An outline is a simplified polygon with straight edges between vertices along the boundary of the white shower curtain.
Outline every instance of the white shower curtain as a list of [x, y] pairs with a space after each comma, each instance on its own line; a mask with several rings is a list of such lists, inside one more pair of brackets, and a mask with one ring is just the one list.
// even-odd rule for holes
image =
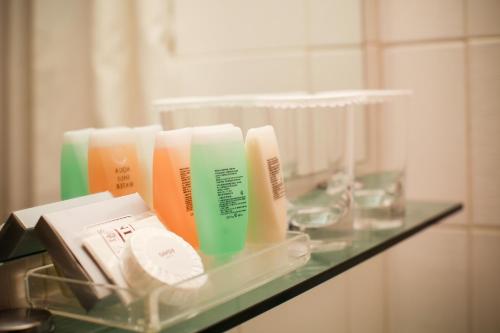
[[59, 199], [59, 153], [62, 133], [66, 130], [88, 127], [147, 124], [156, 121], [150, 106], [151, 99], [173, 95], [174, 72], [170, 54], [174, 42], [170, 39], [171, 5], [169, 0], [126, 1], [122, 0], [89, 1], [85, 0], [5, 0], [0, 3], [0, 71], [2, 78], [0, 85], [1, 128], [0, 211], [4, 217], [7, 211]]

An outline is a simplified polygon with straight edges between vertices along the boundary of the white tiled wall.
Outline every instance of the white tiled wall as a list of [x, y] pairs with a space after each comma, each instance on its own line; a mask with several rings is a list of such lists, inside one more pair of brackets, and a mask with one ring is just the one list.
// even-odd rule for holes
[[466, 234], [460, 230], [434, 230], [429, 230], [406, 241], [388, 253], [389, 265], [387, 278], [388, 284], [388, 332], [467, 332], [467, 313], [468, 309], [467, 296], [467, 249]]
[[180, 59], [178, 64], [179, 76], [179, 94], [184, 95], [205, 95], [278, 92], [285, 91], [302, 91], [306, 89], [307, 75], [304, 52], [283, 53], [254, 56], [221, 56], [213, 58], [192, 59], [186, 60]]
[[385, 42], [393, 42], [415, 40], [429, 40], [449, 38], [458, 38], [463, 36], [464, 28], [464, 10], [463, 5], [464, 1], [460, 0], [422, 0], [418, 1], [408, 0], [380, 0], [379, 5], [379, 11], [380, 15], [379, 20], [380, 24], [381, 40]]
[[365, 332], [380, 333], [384, 332], [383, 279], [384, 275], [383, 268], [384, 263], [382, 257], [378, 257], [354, 268], [287, 302], [272, 310], [265, 313], [259, 317], [253, 319], [241, 326], [241, 333], [262, 332], [337, 332], [341, 333], [346, 332], [358, 333]]
[[[408, 197], [417, 199], [459, 201], [467, 206], [463, 213], [382, 255], [234, 329], [241, 332], [280, 331], [299, 332], [500, 332], [499, 311], [500, 265], [495, 264], [500, 253], [500, 93], [500, 2], [496, 0], [284, 0], [230, 1], [174, 0], [175, 58], [179, 95], [202, 95], [361, 88], [409, 88], [415, 91], [410, 110], [409, 144], [407, 166]], [[314, 135], [315, 122], [299, 121], [304, 124], [298, 139], [306, 152]], [[298, 167], [306, 172], [325, 162], [319, 156], [313, 156]], [[310, 156], [320, 154], [321, 148], [307, 152]]]
[[500, 227], [500, 105], [500, 37], [495, 39], [473, 40], [469, 46], [469, 63], [470, 93], [469, 98], [470, 110], [471, 150], [472, 186], [472, 200], [473, 220], [474, 224], [485, 224]]
[[[362, 45], [362, 19], [361, 0], [320, 0], [224, 1], [214, 3], [196, 0], [174, 1], [174, 15], [173, 30], [175, 49], [174, 59], [177, 81], [176, 95], [184, 96], [311, 91], [362, 88], [364, 84], [364, 61]], [[324, 140], [317, 133], [314, 123], [301, 121], [302, 115], [296, 114], [296, 122], [302, 125], [297, 138], [299, 162], [297, 171], [301, 174], [324, 170], [327, 162], [327, 151]], [[311, 146], [316, 147], [315, 151], [309, 151]]]
[[329, 50], [325, 51], [321, 50], [312, 52], [311, 57], [311, 90], [316, 91], [352, 89], [359, 89], [363, 88], [363, 53], [360, 47], [335, 50]]
[[500, 22], [499, 18], [500, 8], [500, 2], [497, 0], [470, 0], [466, 2], [467, 4], [467, 23], [469, 35], [473, 36], [500, 35]]
[[366, 332], [377, 333], [382, 333], [386, 331], [385, 326], [385, 306], [385, 294], [387, 290], [385, 288], [385, 267], [386, 261], [384, 256], [380, 255], [356, 267], [345, 273], [348, 284], [348, 300], [345, 305], [349, 308], [349, 330], [346, 332], [357, 333], [362, 333]]
[[378, 9], [380, 21], [380, 49], [383, 57], [381, 77], [384, 87], [406, 86], [415, 90], [411, 119], [408, 166], [408, 195], [412, 197], [462, 201], [466, 207], [465, 212], [454, 218], [455, 224], [445, 223], [407, 242], [391, 251], [387, 259], [388, 275], [388, 332], [500, 332], [498, 282], [500, 278], [500, 268], [497, 264], [500, 253], [500, 203], [500, 157], [499, 153], [500, 131], [500, 2], [471, 0], [409, 1], [380, 0]]
[[362, 28], [361, 1], [357, 0], [309, 0], [308, 2], [308, 38], [310, 45], [316, 46], [338, 44], [359, 44], [362, 40]]
[[347, 332], [349, 324], [349, 310], [346, 306], [348, 297], [348, 290], [347, 285], [350, 274], [342, 274], [307, 292], [249, 321], [241, 326], [241, 333], [266, 332], [284, 332], [295, 333], [308, 332]]
[[[466, 198], [466, 127], [465, 106], [466, 102], [465, 89], [465, 50], [463, 42], [451, 42], [413, 45], [403, 45], [385, 48], [383, 62], [385, 88], [408, 88], [413, 90], [412, 106], [409, 111], [408, 155], [407, 162], [407, 194], [409, 198], [420, 199], [451, 199], [463, 202]], [[462, 213], [458, 220], [463, 223], [466, 215]]]
[[176, 0], [174, 4], [175, 20], [174, 26], [179, 54], [199, 54], [266, 49], [272, 49], [288, 47], [300, 47], [305, 44], [306, 36], [306, 27], [304, 23], [304, 0], [258, 0], [254, 1], [238, 0], [205, 1], [201, 0]]
[[498, 332], [500, 325], [500, 318], [499, 314], [500, 304], [500, 262], [497, 257], [500, 252], [500, 231], [482, 230], [472, 232], [472, 265], [471, 269], [472, 273], [472, 324], [473, 332], [481, 333]]

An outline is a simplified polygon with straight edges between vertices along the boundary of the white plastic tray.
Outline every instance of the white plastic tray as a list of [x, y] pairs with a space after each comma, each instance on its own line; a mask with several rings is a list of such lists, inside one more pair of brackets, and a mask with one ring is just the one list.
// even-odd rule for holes
[[[247, 247], [242, 253], [230, 259], [213, 258], [203, 257], [206, 271], [201, 275], [177, 284], [175, 290], [180, 290], [197, 279], [206, 279], [206, 283], [194, 293], [174, 292], [169, 288], [159, 288], [144, 296], [134, 290], [121, 288], [111, 284], [97, 284], [64, 278], [57, 274], [55, 267], [51, 264], [28, 271], [25, 278], [27, 298], [32, 306], [49, 309], [55, 314], [90, 322], [138, 331], [156, 331], [170, 326], [247, 292], [295, 269], [305, 264], [310, 258], [309, 236], [299, 232], [289, 232], [285, 241], [276, 244], [257, 247]], [[84, 285], [89, 285], [95, 288], [102, 288], [110, 291], [111, 296], [101, 301], [88, 312], [81, 306], [70, 290]], [[125, 306], [117, 295], [124, 292], [130, 293], [136, 299], [130, 304]]]

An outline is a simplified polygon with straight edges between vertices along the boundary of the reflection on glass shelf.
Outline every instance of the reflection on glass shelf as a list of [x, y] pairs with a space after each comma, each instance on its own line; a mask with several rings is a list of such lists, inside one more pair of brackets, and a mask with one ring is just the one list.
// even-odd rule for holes
[[388, 229], [400, 227], [403, 222], [402, 218], [404, 215], [404, 174], [400, 171], [387, 171], [383, 172], [367, 174], [356, 178], [353, 187], [354, 225], [355, 229], [364, 229], [368, 228], [377, 229]]
[[316, 187], [308, 192], [296, 196], [291, 199], [288, 209], [289, 221], [293, 228], [308, 233], [312, 240], [313, 251], [330, 251], [334, 249], [340, 250], [352, 243], [354, 230], [386, 230], [401, 227], [404, 222], [403, 217], [405, 212], [404, 185], [404, 173], [397, 171], [386, 171], [367, 174], [358, 177], [351, 183], [348, 176], [342, 173], [336, 173], [316, 183]]
[[[462, 206], [456, 203], [440, 203], [408, 202], [405, 207], [406, 213], [400, 227], [384, 230], [361, 230], [351, 233], [350, 243], [342, 249], [317, 253], [313, 253], [307, 264], [281, 277], [275, 279], [255, 289], [243, 293], [238, 297], [230, 299], [211, 309], [201, 312], [195, 316], [167, 329], [161, 332], [176, 332], [223, 331], [240, 324], [304, 292], [329, 279], [370, 258], [399, 242], [461, 210]], [[58, 318], [58, 325], [57, 332], [76, 332], [75, 327], [88, 327], [92, 331], [98, 330], [99, 326], [85, 324], [67, 319]], [[119, 332], [114, 328], [112, 332]]]
[[288, 212], [288, 216], [292, 228], [299, 230], [308, 234], [311, 240], [311, 252], [328, 251], [335, 251], [342, 250], [351, 244], [354, 237], [354, 230], [352, 224], [352, 219], [350, 213], [350, 200], [348, 186], [343, 182], [335, 182], [335, 190], [331, 191], [330, 182], [321, 183], [316, 189], [292, 201], [289, 206]]

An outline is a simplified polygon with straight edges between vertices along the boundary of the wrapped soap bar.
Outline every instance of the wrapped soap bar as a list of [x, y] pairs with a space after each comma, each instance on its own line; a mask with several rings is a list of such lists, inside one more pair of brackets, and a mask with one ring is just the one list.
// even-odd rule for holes
[[109, 221], [129, 216], [136, 216], [149, 212], [149, 208], [139, 195], [135, 193], [90, 204], [43, 215], [37, 224], [35, 230], [38, 237], [47, 250], [59, 272], [65, 277], [78, 280], [91, 282], [93, 284], [68, 284], [80, 303], [85, 309], [90, 310], [100, 301], [111, 295], [111, 290], [98, 285], [108, 284], [109, 280], [83, 246], [83, 237], [88, 228]]
[[134, 300], [134, 296], [127, 291], [129, 287], [123, 276], [121, 269], [121, 263], [125, 248], [127, 239], [136, 231], [144, 228], [156, 228], [159, 230], [165, 230], [164, 226], [152, 212], [148, 212], [137, 216], [127, 216], [107, 221], [87, 227], [85, 231], [85, 236], [82, 243], [84, 247], [98, 265], [101, 270], [112, 283], [124, 289], [116, 291], [123, 303], [128, 304]]
[[[155, 228], [144, 228], [134, 232], [127, 241], [127, 246], [123, 255], [122, 268], [123, 275], [130, 286], [135, 290], [146, 293], [156, 288], [163, 287], [164, 293], [163, 301], [172, 305], [183, 305], [206, 281], [206, 276], [202, 275], [204, 271], [203, 261], [191, 245], [172, 232]], [[195, 277], [200, 277], [180, 287], [176, 286], [181, 282]]]

